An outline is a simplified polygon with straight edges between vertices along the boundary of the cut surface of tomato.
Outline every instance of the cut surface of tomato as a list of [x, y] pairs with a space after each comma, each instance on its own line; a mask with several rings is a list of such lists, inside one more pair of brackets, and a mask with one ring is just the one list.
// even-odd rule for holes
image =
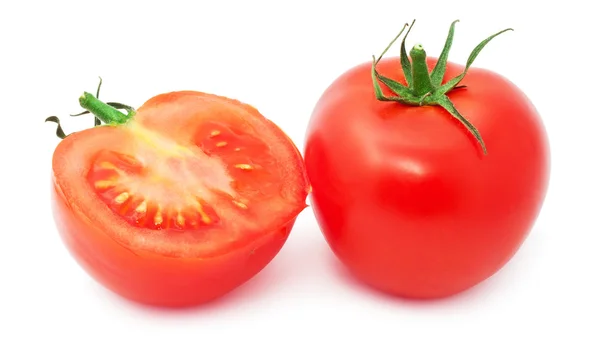
[[[95, 261], [87, 268], [97, 275], [101, 265], [112, 265], [118, 260], [111, 251], [106, 257], [96, 251], [100, 244], [113, 243], [119, 250], [132, 252], [140, 258], [175, 258], [202, 261], [208, 258], [220, 258], [226, 264], [228, 256], [250, 251], [254, 254], [264, 243], [283, 243], [298, 214], [305, 208], [309, 188], [300, 152], [283, 131], [252, 107], [235, 100], [199, 92], [184, 91], [157, 96], [144, 103], [127, 122], [100, 126], [70, 135], [57, 146], [53, 161], [55, 199], [61, 199], [67, 209], [57, 209], [57, 221], [60, 225], [67, 211], [80, 223], [59, 229], [79, 260]], [[238, 273], [243, 281], [257, 272], [256, 268]], [[96, 256], [77, 256], [82, 244]], [[101, 241], [81, 240], [98, 233], [104, 235]], [[107, 285], [120, 286], [121, 282], [108, 279]], [[219, 276], [211, 276], [212, 283], [218, 283]], [[106, 275], [100, 271], [100, 280], [107, 280]], [[68, 231], [72, 227], [89, 231]]]

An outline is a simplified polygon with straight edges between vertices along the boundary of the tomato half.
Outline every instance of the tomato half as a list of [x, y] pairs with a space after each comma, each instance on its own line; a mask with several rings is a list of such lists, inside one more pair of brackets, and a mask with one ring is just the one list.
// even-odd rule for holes
[[[530, 232], [544, 201], [549, 178], [549, 153], [547, 137], [540, 117], [527, 97], [510, 81], [489, 70], [470, 68], [460, 84], [467, 87], [454, 89], [446, 93], [454, 106], [479, 132], [485, 142], [486, 154], [472, 133], [452, 114], [439, 105], [427, 105], [429, 94], [423, 95], [423, 106], [379, 100], [374, 91], [373, 73], [374, 63], [369, 62], [355, 66], [336, 79], [323, 94], [314, 109], [306, 135], [305, 162], [312, 188], [311, 205], [326, 240], [337, 257], [360, 281], [391, 294], [412, 298], [440, 298], [463, 291], [490, 277], [511, 259]], [[409, 87], [398, 56], [380, 59], [375, 68], [381, 75]], [[412, 59], [413, 76], [421, 70], [415, 68], [422, 65], [431, 77], [439, 58], [427, 57], [419, 45], [410, 53], [423, 59]], [[465, 67], [448, 61], [442, 80], [444, 84], [464, 72]], [[429, 81], [424, 72], [419, 82]], [[384, 87], [389, 99], [390, 87]]]
[[[309, 187], [300, 153], [285, 133], [251, 106], [220, 96], [190, 91], [163, 94], [153, 97], [127, 118], [69, 135], [56, 148], [53, 158], [53, 203], [58, 229], [69, 250], [88, 273], [109, 289], [129, 299], [151, 305], [180, 306], [199, 304], [222, 296], [254, 276], [274, 258], [288, 237], [298, 214], [304, 209]], [[93, 100], [96, 114], [108, 119], [115, 116], [114, 112], [87, 93], [80, 102]]]

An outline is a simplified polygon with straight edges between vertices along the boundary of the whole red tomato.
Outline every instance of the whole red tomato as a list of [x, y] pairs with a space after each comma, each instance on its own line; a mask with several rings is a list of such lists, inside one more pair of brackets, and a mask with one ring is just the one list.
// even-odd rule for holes
[[[85, 270], [104, 286], [125, 297], [142, 303], [165, 306], [182, 306], [199, 304], [222, 296], [251, 278], [267, 265], [278, 252], [288, 237], [297, 216], [305, 207], [308, 186], [302, 158], [297, 148], [282, 130], [249, 105], [220, 96], [190, 91], [165, 93], [154, 97], [137, 110], [129, 109], [127, 116], [116, 109], [128, 107], [118, 104], [105, 104], [87, 92], [80, 99], [80, 104], [95, 115], [99, 126], [66, 136], [59, 125], [57, 133], [63, 139], [55, 149], [52, 166], [53, 176], [52, 200], [58, 229], [70, 252]], [[48, 121], [59, 122], [55, 116]]]
[[427, 57], [421, 45], [416, 45], [407, 56], [402, 40], [401, 57], [381, 58], [354, 67], [336, 79], [324, 93], [314, 109], [306, 135], [305, 162], [312, 189], [312, 207], [325, 238], [335, 254], [352, 273], [366, 283], [389, 293], [414, 298], [434, 298], [448, 296], [472, 287], [495, 273], [513, 256], [530, 232], [544, 201], [549, 177], [549, 151], [546, 133], [539, 115], [527, 97], [512, 83], [494, 72], [469, 67], [483, 46], [500, 32], [482, 42], [473, 52], [466, 67], [446, 62], [454, 31], [455, 21], [450, 28], [446, 46], [439, 58]]

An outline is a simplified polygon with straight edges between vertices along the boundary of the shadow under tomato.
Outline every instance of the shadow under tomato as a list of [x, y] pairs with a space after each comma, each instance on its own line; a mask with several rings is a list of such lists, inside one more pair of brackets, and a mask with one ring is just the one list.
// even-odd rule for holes
[[339, 279], [340, 283], [344, 284], [356, 293], [365, 295], [380, 302], [396, 304], [402, 307], [421, 308], [434, 308], [471, 303], [479, 304], [485, 300], [497, 297], [505, 293], [522, 274], [526, 274], [532, 260], [541, 245], [542, 238], [540, 234], [534, 230], [513, 257], [499, 270], [487, 279], [472, 287], [452, 295], [440, 298], [424, 299], [404, 297], [387, 293], [362, 281], [352, 273], [332, 254], [329, 259], [329, 270]]
[[[321, 284], [337, 284], [336, 288], [348, 289], [360, 299], [364, 298], [371, 299], [376, 303], [383, 303], [401, 308], [421, 309], [448, 307], [467, 304], [481, 304], [490, 299], [500, 298], [525, 274], [530, 270], [533, 262], [543, 251], [543, 236], [534, 230], [522, 246], [508, 263], [492, 276], [475, 286], [462, 292], [444, 298], [430, 299], [416, 299], [391, 295], [364, 283], [348, 271], [329, 249], [318, 231], [314, 230], [301, 236], [297, 235], [293, 236], [271, 263], [251, 279], [236, 289], [217, 299], [197, 306], [180, 308], [167, 308], [144, 305], [120, 297], [92, 280], [90, 282], [93, 293], [110, 305], [131, 312], [162, 316], [200, 316], [204, 314], [227, 314], [235, 310], [250, 308], [273, 298], [288, 283], [299, 283], [302, 288], [309, 286], [316, 291], [320, 289], [335, 290]], [[304, 263], [311, 260], [311, 264]]]

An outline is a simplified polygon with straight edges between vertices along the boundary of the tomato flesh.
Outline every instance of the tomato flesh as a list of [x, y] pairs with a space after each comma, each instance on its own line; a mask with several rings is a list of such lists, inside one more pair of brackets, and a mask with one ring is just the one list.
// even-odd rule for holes
[[[132, 129], [136, 140], [145, 140], [136, 142], [135, 156], [103, 151], [95, 158], [88, 179], [101, 197], [113, 211], [120, 214], [133, 225], [156, 229], [175, 228], [181, 229], [217, 226], [221, 218], [210, 203], [216, 198], [228, 199], [232, 204], [249, 213], [253, 192], [258, 190], [264, 195], [272, 195], [277, 192], [278, 178], [270, 169], [275, 166], [275, 161], [263, 141], [248, 135], [239, 136], [223, 125], [218, 125], [213, 122], [200, 129], [198, 133], [197, 145], [182, 146], [164, 138], [157, 133], [137, 127]], [[207, 133], [203, 131], [207, 126], [211, 130]]]
[[[164, 168], [152, 168], [152, 165], [145, 165], [133, 157], [111, 152], [101, 152], [95, 159], [88, 175], [88, 180], [99, 196], [112, 211], [120, 215], [133, 226], [156, 229], [173, 228], [181, 229], [198, 228], [211, 225], [218, 222], [219, 218], [215, 211], [201, 197], [193, 193], [196, 188], [189, 188], [186, 182], [183, 188], [178, 185], [177, 178], [185, 180], [180, 165], [169, 167], [169, 163], [178, 163], [165, 160]], [[160, 169], [170, 170], [170, 173], [160, 174]]]
[[56, 149], [53, 162], [55, 216], [60, 232], [74, 256], [101, 283], [122, 295], [141, 302], [163, 305], [186, 305], [199, 303], [222, 295], [252, 277], [270, 261], [285, 242], [297, 215], [306, 207], [305, 200], [309, 188], [300, 153], [283, 131], [248, 105], [222, 97], [196, 92], [175, 92], [152, 98], [138, 109], [134, 119], [121, 126], [104, 126], [76, 133], [63, 140]]

